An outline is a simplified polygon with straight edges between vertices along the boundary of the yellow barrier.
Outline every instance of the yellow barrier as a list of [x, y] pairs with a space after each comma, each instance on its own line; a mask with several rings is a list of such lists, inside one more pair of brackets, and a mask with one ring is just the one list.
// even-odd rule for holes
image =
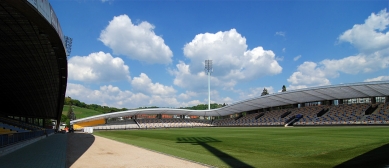
[[73, 125], [73, 127], [75, 130], [79, 130], [84, 128], [85, 127], [94, 126], [98, 125], [105, 124], [105, 119], [101, 119], [97, 120], [89, 121], [77, 123]]

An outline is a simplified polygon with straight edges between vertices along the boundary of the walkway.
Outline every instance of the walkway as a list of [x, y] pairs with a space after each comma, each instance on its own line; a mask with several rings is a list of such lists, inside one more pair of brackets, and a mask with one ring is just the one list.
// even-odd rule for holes
[[180, 167], [191, 168], [200, 168], [209, 167], [204, 165], [185, 160], [137, 147], [90, 134], [82, 133], [72, 133], [64, 134], [58, 133], [38, 141], [4, 156], [0, 157], [0, 168], [68, 168], [66, 167], [76, 168], [92, 167], [97, 168], [115, 167], [126, 168], [140, 167], [165, 168], [176, 168]]
[[38, 141], [32, 144], [22, 148], [4, 156], [0, 157], [0, 167], [5, 168], [27, 168], [25, 167], [32, 168], [65, 168], [66, 160], [67, 136], [66, 134], [53, 134], [53, 135]]

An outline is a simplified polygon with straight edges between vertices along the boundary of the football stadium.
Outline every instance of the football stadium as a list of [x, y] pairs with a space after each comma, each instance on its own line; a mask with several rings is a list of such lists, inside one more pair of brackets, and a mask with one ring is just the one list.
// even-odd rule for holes
[[[61, 132], [61, 117], [64, 105], [68, 74], [68, 66], [67, 57], [71, 51], [72, 39], [64, 35], [54, 10], [47, 0], [0, 0], [0, 65], [2, 82], [0, 82], [3, 108], [0, 114], [0, 167], [359, 167], [389, 167], [389, 81], [362, 82], [320, 86], [279, 92], [242, 100], [219, 108], [204, 110], [194, 110], [175, 108], [150, 108], [127, 110], [91, 116], [70, 121], [74, 133]], [[112, 144], [120, 144], [123, 148], [121, 156], [112, 151]]]

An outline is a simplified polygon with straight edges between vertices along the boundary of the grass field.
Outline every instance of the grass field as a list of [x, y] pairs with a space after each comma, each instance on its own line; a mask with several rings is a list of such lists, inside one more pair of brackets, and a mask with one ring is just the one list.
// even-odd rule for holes
[[196, 128], [145, 130], [101, 131], [95, 131], [94, 134], [100, 136], [146, 148], [187, 159], [203, 163], [217, 167], [336, 167], [382, 167], [389, 165], [389, 127], [321, 127], [265, 128]]
[[[79, 119], [91, 116], [103, 114], [103, 113], [93, 110], [79, 107], [75, 106], [71, 106], [74, 108], [73, 110], [75, 114], [77, 119]], [[62, 114], [67, 115], [68, 109], [69, 109], [69, 105], [64, 105], [63, 109]]]

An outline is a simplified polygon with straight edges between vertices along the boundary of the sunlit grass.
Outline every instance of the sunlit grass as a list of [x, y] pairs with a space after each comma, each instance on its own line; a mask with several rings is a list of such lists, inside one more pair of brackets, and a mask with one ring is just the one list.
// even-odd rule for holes
[[[72, 106], [72, 107], [77, 119], [85, 118], [86, 117], [98, 115], [102, 114], [104, 113], [100, 112], [90, 109], [83, 108], [75, 106]], [[69, 105], [64, 105], [63, 108], [62, 114], [67, 115], [69, 107]]]
[[101, 136], [142, 147], [218, 167], [237, 167], [237, 162], [241, 165], [256, 167], [333, 167], [367, 152], [389, 143], [389, 127], [326, 127], [302, 128], [297, 127], [291, 128], [278, 127], [276, 128], [199, 128], [177, 129], [139, 130], [107, 131], [95, 131], [95, 135]]

